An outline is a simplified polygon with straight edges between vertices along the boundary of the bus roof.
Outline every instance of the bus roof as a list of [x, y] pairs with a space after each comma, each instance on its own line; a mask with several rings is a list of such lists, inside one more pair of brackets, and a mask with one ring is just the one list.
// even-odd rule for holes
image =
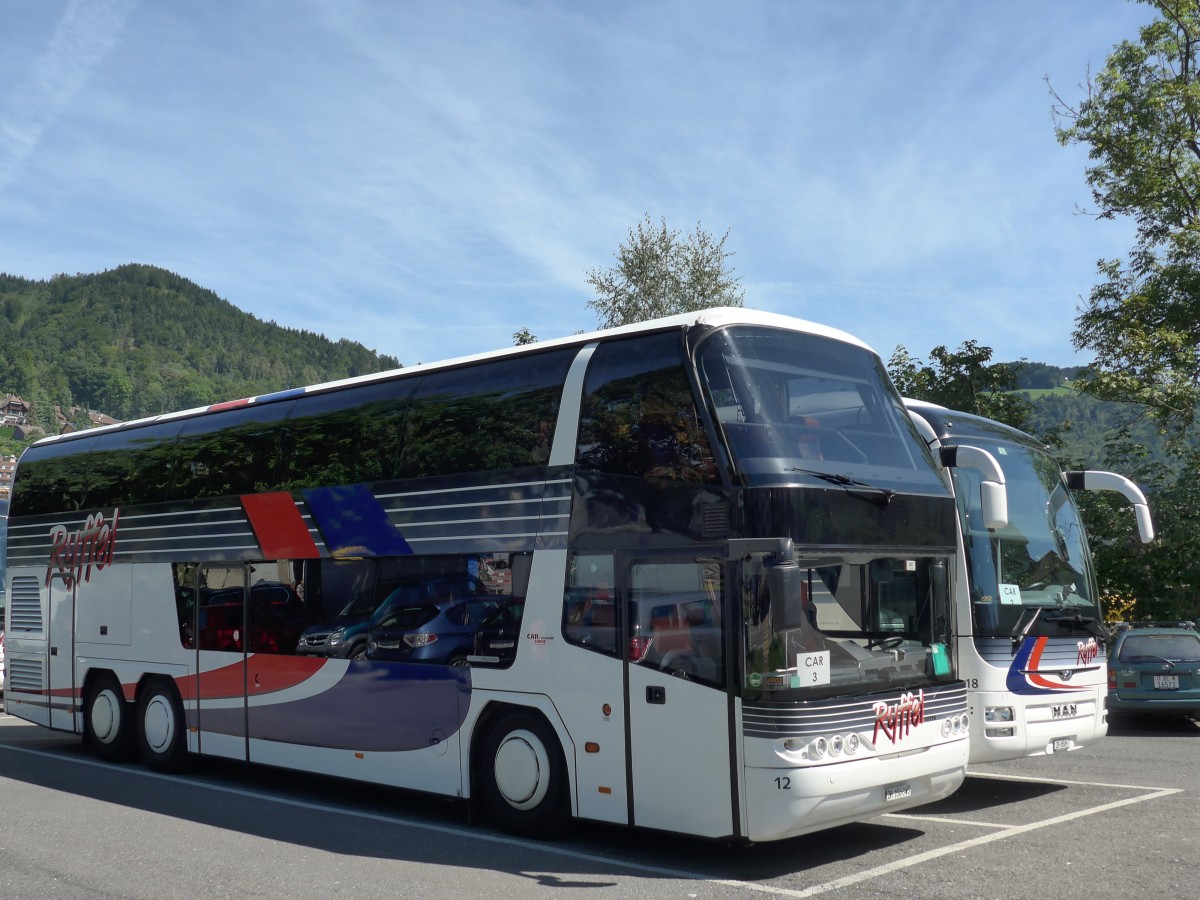
[[290, 389], [127, 421], [111, 425], [42, 438], [36, 445], [77, 439], [179, 419], [195, 417], [223, 410], [284, 400], [304, 395], [411, 376], [430, 371], [469, 365], [478, 362], [515, 355], [530, 354], [573, 345], [582, 346], [595, 341], [610, 340], [632, 335], [702, 325], [716, 328], [737, 323], [791, 329], [822, 336], [861, 348], [876, 355], [874, 349], [847, 332], [817, 323], [785, 315], [735, 307], [715, 307], [631, 324], [412, 366]]
[[1044, 451], [1048, 449], [1044, 443], [1033, 436], [1012, 426], [981, 416], [951, 409], [941, 405], [904, 397], [905, 408], [917, 413], [929, 423], [940, 441], [944, 443], [960, 441], [980, 437], [1003, 441]]

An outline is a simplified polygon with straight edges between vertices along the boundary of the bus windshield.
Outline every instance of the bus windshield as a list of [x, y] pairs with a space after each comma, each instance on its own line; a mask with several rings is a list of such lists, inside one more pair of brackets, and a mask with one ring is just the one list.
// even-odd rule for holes
[[1088, 561], [1086, 539], [1077, 506], [1063, 481], [1060, 468], [1051, 456], [1034, 448], [1008, 443], [992, 442], [974, 435], [970, 442], [992, 452], [1003, 469], [1007, 483], [1009, 522], [1005, 528], [990, 532], [982, 527], [978, 506], [980, 473], [966, 468], [953, 469], [956, 496], [965, 524], [975, 632], [980, 636], [1011, 636], [1030, 608], [1062, 609], [1087, 617], [1098, 618], [1093, 577]]
[[746, 485], [808, 484], [940, 494], [944, 491], [932, 460], [914, 431], [877, 357], [860, 347], [814, 335], [760, 327], [741, 326], [722, 329], [704, 339], [698, 350], [698, 367], [705, 391], [732, 458], [735, 473]]
[[769, 588], [762, 570], [747, 569], [746, 575], [753, 583], [743, 585], [743, 619], [746, 681], [745, 692], [749, 698], [810, 700], [847, 693], [881, 691], [952, 680], [947, 647], [950, 641], [951, 603], [947, 575], [949, 558], [937, 556], [878, 557], [866, 553], [800, 558], [798, 586], [788, 591], [782, 604]]

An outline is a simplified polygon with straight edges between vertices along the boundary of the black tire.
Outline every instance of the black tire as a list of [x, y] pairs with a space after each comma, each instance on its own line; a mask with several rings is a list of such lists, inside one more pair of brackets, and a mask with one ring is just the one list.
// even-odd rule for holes
[[142, 760], [152, 769], [162, 772], [178, 772], [185, 766], [188, 758], [185, 720], [181, 704], [173, 685], [165, 679], [156, 678], [148, 682], [140, 696], [137, 708], [137, 746]]
[[492, 823], [502, 830], [521, 836], [543, 838], [561, 834], [570, 818], [569, 788], [562, 751], [554, 732], [540, 715], [526, 712], [509, 712], [491, 726], [483, 742], [476, 768], [484, 806]]
[[106, 761], [121, 762], [129, 760], [133, 755], [134, 726], [132, 705], [126, 702], [119, 682], [111, 674], [103, 674], [91, 679], [85, 693], [83, 712], [84, 724], [84, 743], [93, 754]]

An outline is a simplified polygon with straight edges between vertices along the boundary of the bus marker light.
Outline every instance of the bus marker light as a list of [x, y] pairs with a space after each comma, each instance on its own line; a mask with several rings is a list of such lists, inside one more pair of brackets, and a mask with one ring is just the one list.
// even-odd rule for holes
[[585, 752], [590, 753], [598, 753], [600, 749], [599, 744], [595, 742], [585, 742]]

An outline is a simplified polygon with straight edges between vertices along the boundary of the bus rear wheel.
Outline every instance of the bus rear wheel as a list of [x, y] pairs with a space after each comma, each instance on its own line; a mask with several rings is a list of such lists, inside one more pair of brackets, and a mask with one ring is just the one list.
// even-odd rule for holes
[[89, 684], [84, 697], [84, 741], [89, 750], [101, 759], [112, 762], [125, 761], [132, 756], [133, 727], [130, 704], [125, 702], [121, 687], [116, 678], [109, 674], [96, 676]]
[[150, 768], [162, 772], [177, 772], [184, 766], [187, 758], [186, 730], [182, 708], [173, 686], [164, 679], [156, 678], [148, 682], [141, 694], [138, 704], [138, 749], [142, 759]]
[[533, 713], [513, 712], [505, 715], [492, 726], [484, 740], [479, 767], [484, 805], [492, 822], [504, 831], [528, 837], [549, 837], [564, 827], [570, 816], [567, 777], [561, 749], [554, 733], [541, 717]]

